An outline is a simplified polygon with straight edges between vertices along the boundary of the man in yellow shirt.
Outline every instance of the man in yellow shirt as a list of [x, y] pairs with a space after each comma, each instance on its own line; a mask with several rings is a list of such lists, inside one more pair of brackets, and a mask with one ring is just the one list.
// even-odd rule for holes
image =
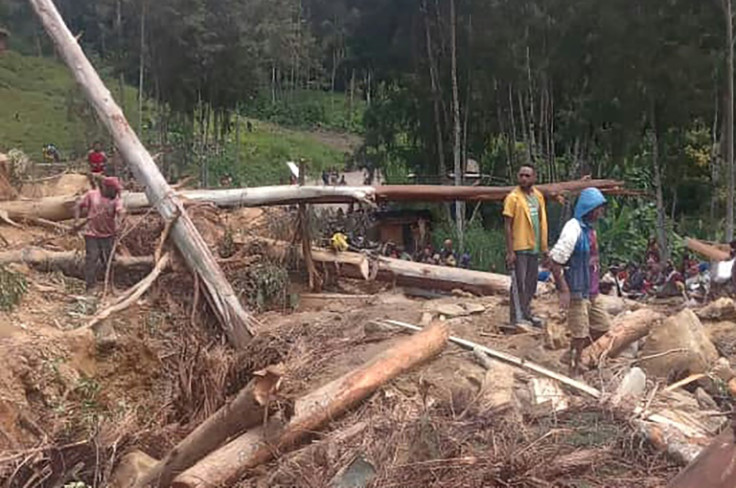
[[[536, 170], [531, 164], [522, 165], [517, 173], [518, 185], [505, 199], [503, 213], [505, 222], [506, 263], [509, 270], [515, 274], [516, 290], [512, 285], [510, 305], [510, 321], [512, 325], [525, 322], [529, 322], [540, 327], [542, 322], [531, 314], [531, 301], [536, 291], [537, 285], [539, 258], [546, 255], [548, 250], [546, 205], [542, 193], [534, 186], [536, 182]], [[521, 316], [517, 316], [515, 295], [517, 295]]]

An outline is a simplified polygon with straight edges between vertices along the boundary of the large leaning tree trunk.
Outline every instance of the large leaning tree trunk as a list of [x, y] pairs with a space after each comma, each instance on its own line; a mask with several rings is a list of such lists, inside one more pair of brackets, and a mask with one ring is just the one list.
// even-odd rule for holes
[[232, 345], [238, 347], [243, 347], [254, 333], [257, 322], [243, 308], [229, 283], [179, 200], [158, 169], [155, 163], [130, 126], [121, 110], [87, 58], [51, 0], [28, 0], [54, 43], [58, 52], [69, 67], [86, 97], [95, 109], [96, 113], [113, 137], [116, 145], [138, 181], [145, 186], [146, 196], [166, 221], [174, 221], [171, 231], [171, 236], [188, 265], [199, 277], [212, 308]]
[[736, 173], [734, 165], [734, 56], [733, 23], [732, 3], [731, 0], [723, 0], [724, 17], [726, 22], [727, 60], [727, 86], [726, 131], [725, 137], [726, 143], [727, 165], [727, 205], [726, 228], [726, 241], [730, 242], [734, 237], [734, 197], [736, 182]]

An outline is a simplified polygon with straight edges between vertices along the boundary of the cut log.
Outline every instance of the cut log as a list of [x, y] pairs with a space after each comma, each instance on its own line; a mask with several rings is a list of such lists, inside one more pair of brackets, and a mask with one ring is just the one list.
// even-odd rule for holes
[[[365, 280], [369, 279], [369, 261], [365, 254], [350, 252], [335, 252], [324, 248], [312, 247], [312, 257], [315, 262], [334, 265], [338, 263], [341, 274], [351, 277]], [[273, 258], [282, 260], [287, 258], [290, 252], [296, 252], [300, 258], [303, 258], [303, 252], [300, 246], [292, 246], [289, 242], [275, 240], [266, 238], [256, 238], [245, 241], [234, 238], [234, 241], [241, 244], [245, 242], [257, 242], [263, 246], [263, 251], [268, 255]]]
[[647, 335], [655, 323], [664, 319], [663, 315], [650, 309], [641, 309], [634, 312], [616, 317], [610, 330], [583, 351], [581, 361], [586, 367], [594, 367], [607, 357], [614, 358], [631, 344]]
[[[0, 252], [0, 264], [23, 263], [33, 268], [43, 271], [59, 271], [68, 276], [84, 279], [84, 253], [72, 251], [56, 252], [34, 247], [29, 247], [19, 250]], [[147, 273], [154, 267], [153, 256], [134, 257], [130, 256], [115, 256], [113, 263], [113, 269], [128, 273], [143, 274]]]
[[[166, 221], [172, 220], [180, 213], [172, 229], [172, 237], [187, 264], [198, 276], [212, 308], [231, 344], [236, 347], [242, 347], [247, 344], [257, 325], [256, 320], [244, 310], [230, 284], [227, 280], [205, 242], [184, 210], [180, 201], [159, 171], [157, 166], [128, 123], [122, 111], [83, 52], [77, 41], [65, 24], [61, 16], [51, 0], [29, 0], [33, 8], [60, 55], [68, 66], [87, 99], [94, 108], [99, 118], [109, 131], [123, 158], [133, 172], [138, 182], [145, 187], [147, 198]], [[34, 215], [49, 220], [56, 220], [42, 215]]]
[[[460, 268], [432, 265], [384, 257], [378, 257], [377, 262], [377, 272], [376, 279], [401, 285], [452, 291], [458, 289], [472, 292], [478, 295], [507, 294], [510, 288], [510, 276]], [[369, 260], [366, 255], [352, 252], [336, 252], [321, 248], [312, 247], [312, 254], [314, 261], [324, 263], [336, 263], [340, 265], [340, 273], [346, 277], [369, 279]], [[252, 242], [261, 242], [264, 246], [264, 252], [275, 258], [284, 259], [294, 247], [286, 242], [263, 238], [255, 238], [248, 241], [236, 240], [237, 243]], [[552, 288], [540, 282], [538, 290], [541, 294]]]
[[364, 365], [304, 396], [296, 402], [294, 415], [283, 428], [269, 439], [249, 431], [203, 459], [175, 479], [172, 486], [182, 488], [228, 486], [239, 478], [245, 471], [271, 459], [274, 455], [290, 450], [308, 436], [367, 397], [387, 382], [439, 353], [446, 345], [449, 332], [446, 325], [436, 322], [421, 333], [409, 338], [404, 338]]
[[[413, 286], [451, 291], [457, 289], [474, 293], [478, 295], [501, 294], [508, 294], [511, 281], [510, 276], [505, 275], [459, 268], [427, 264], [391, 258], [378, 257], [378, 280], [393, 282], [403, 286]], [[540, 283], [538, 289], [540, 293], [544, 293], [548, 288]]]
[[683, 471], [668, 484], [666, 488], [692, 488], [696, 487], [709, 488], [733, 488], [736, 484], [736, 472], [733, 468], [736, 463], [736, 440], [732, 429], [728, 429], [715, 438]]
[[281, 373], [278, 367], [271, 367], [261, 372], [229, 403], [219, 409], [180, 442], [135, 485], [138, 488], [151, 484], [161, 487], [168, 487], [177, 475], [223, 444], [228, 438], [239, 435], [247, 429], [262, 423], [268, 403], [278, 387], [281, 377]]
[[[210, 189], [181, 191], [175, 194], [186, 204], [209, 202], [221, 207], [243, 207], [289, 205], [298, 203], [321, 204], [344, 204], [356, 202], [371, 204], [376, 199], [387, 201], [502, 201], [514, 187], [465, 187], [422, 185], [394, 185], [373, 187], [367, 186], [350, 187], [346, 186], [303, 186], [290, 185], [235, 189]], [[54, 221], [73, 219], [75, 200], [72, 196], [61, 197], [52, 197], [30, 200], [0, 202], [0, 210], [6, 210], [10, 219], [36, 217]], [[578, 192], [587, 187], [599, 187], [603, 192], [614, 193], [621, 189], [622, 182], [611, 180], [578, 180], [546, 185], [538, 185], [538, 189], [551, 198], [562, 194]], [[150, 207], [150, 200], [146, 193], [127, 193], [122, 196], [124, 205], [130, 212]]]
[[691, 250], [707, 258], [712, 261], [725, 261], [730, 259], [729, 253], [715, 246], [706, 243], [697, 239], [690, 238], [686, 238], [685, 241], [686, 246]]

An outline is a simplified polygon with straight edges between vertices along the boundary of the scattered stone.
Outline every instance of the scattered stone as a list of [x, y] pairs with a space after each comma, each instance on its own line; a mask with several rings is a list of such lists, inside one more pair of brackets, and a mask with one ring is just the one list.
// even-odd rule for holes
[[706, 324], [705, 325], [706, 332], [711, 340], [722, 354], [729, 356], [736, 354], [736, 323], [729, 321], [720, 321]]
[[612, 399], [612, 405], [619, 405], [624, 402], [636, 402], [642, 397], [646, 389], [646, 375], [642, 369], [637, 367], [635, 367], [630, 370], [626, 374], [619, 385]]
[[712, 369], [712, 374], [717, 378], [725, 382], [729, 382], [732, 378], [736, 377], [736, 373], [732, 369], [729, 362], [726, 358], [720, 357]]
[[557, 350], [565, 348], [569, 346], [569, 340], [567, 336], [567, 328], [564, 322], [552, 320], [548, 320], [544, 329], [545, 337], [545, 347], [552, 350]]
[[736, 319], [736, 305], [732, 298], [722, 297], [710, 303], [698, 311], [697, 315], [702, 319], [707, 320], [719, 320]]
[[623, 298], [615, 296], [603, 295], [599, 295], [596, 299], [596, 303], [600, 305], [613, 317], [629, 309], [627, 302]]
[[705, 329], [696, 315], [690, 309], [685, 309], [676, 315], [654, 325], [639, 354], [641, 365], [649, 376], [664, 378], [684, 377], [690, 374], [707, 372], [718, 359], [719, 355], [715, 347], [706, 334]]
[[111, 488], [130, 488], [136, 485], [140, 478], [157, 463], [157, 460], [139, 450], [135, 450], [123, 456], [120, 462], [112, 475]]
[[476, 303], [464, 303], [460, 305], [467, 311], [467, 313], [472, 315], [475, 314], [481, 314], [485, 312], [486, 311], [486, 307], [480, 304]]
[[449, 318], [457, 317], [467, 315], [467, 311], [459, 305], [453, 304], [448, 304], [438, 304], [433, 307], [434, 311], [439, 314]]
[[700, 408], [707, 410], [719, 410], [719, 407], [715, 401], [702, 387], [698, 387], [695, 392], [695, 397], [697, 401]]
[[565, 410], [569, 407], [569, 403], [567, 397], [560, 387], [559, 382], [548, 378], [544, 378], [534, 377], [529, 383], [533, 405], [544, 405], [549, 404], [552, 410], [556, 412]]
[[365, 488], [375, 476], [376, 471], [373, 465], [367, 461], [362, 453], [357, 455], [349, 465], [335, 476], [330, 483], [329, 486], [333, 488]]
[[498, 412], [513, 407], [517, 402], [514, 393], [514, 368], [501, 362], [489, 359], [484, 364], [487, 369], [484, 379], [478, 394], [478, 399], [479, 405], [482, 411]]
[[434, 314], [430, 312], [423, 312], [421, 317], [420, 324], [420, 325], [425, 326], [427, 326], [434, 320], [435, 314]]
[[728, 383], [727, 387], [729, 392], [731, 396], [736, 397], [736, 378], [732, 378]]

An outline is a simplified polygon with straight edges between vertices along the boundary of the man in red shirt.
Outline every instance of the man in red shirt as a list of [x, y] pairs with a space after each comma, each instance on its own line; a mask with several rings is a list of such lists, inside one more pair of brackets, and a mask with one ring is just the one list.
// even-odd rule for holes
[[94, 175], [98, 175], [101, 176], [105, 171], [108, 158], [106, 154], [102, 149], [101, 143], [97, 141], [93, 144], [93, 148], [88, 153], [87, 157], [91, 173]]
[[83, 211], [87, 214], [87, 221], [84, 232], [85, 244], [85, 264], [84, 271], [87, 291], [93, 291], [97, 283], [97, 279], [100, 269], [106, 270], [108, 262], [111, 258], [115, 237], [119, 230], [124, 216], [124, 208], [120, 195], [123, 187], [117, 177], [106, 177], [101, 180], [100, 188], [89, 190], [78, 203], [75, 209], [75, 219], [78, 220]]

